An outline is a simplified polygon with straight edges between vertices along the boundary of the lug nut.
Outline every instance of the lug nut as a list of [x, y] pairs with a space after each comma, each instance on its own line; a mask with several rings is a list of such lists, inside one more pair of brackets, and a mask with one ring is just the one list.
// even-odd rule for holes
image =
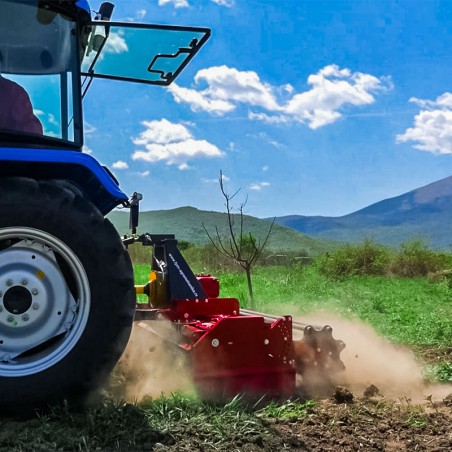
[[22, 319], [24, 321], [28, 321], [29, 319], [29, 315], [27, 314], [23, 314]]
[[15, 282], [11, 279], [9, 279], [6, 281], [6, 285], [9, 287], [11, 287], [14, 283]]
[[35, 288], [34, 287], [31, 291], [32, 295], [33, 295], [35, 296], [39, 294], [39, 291]]
[[10, 316], [7, 317], [7, 322], [11, 323], [12, 321], [13, 323], [14, 317], [10, 315]]
[[40, 309], [39, 308], [39, 304], [37, 303], [33, 303], [32, 308], [34, 310]]
[[25, 286], [28, 285], [28, 280], [26, 279], [22, 279], [21, 281], [21, 285]]

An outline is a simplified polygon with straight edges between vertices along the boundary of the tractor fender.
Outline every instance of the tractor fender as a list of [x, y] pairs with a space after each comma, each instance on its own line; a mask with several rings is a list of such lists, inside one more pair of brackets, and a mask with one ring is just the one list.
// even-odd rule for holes
[[0, 148], [0, 177], [27, 177], [39, 180], [55, 180], [66, 181], [82, 190], [87, 199], [93, 204], [105, 215], [118, 205], [127, 202], [128, 198], [120, 189], [118, 183], [109, 170], [88, 154], [76, 151], [21, 148]]

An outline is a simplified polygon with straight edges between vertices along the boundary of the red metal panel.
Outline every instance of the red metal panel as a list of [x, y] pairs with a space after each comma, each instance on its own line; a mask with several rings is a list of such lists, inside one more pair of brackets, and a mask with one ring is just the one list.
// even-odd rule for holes
[[219, 280], [216, 278], [210, 275], [204, 275], [200, 276], [197, 276], [197, 278], [209, 298], [212, 298], [219, 297], [220, 289]]
[[194, 380], [203, 396], [212, 397], [228, 397], [240, 393], [251, 395], [289, 396], [294, 392], [295, 382], [295, 372], [292, 339], [292, 326], [291, 317], [284, 317], [272, 323], [266, 323], [262, 317], [256, 316], [222, 317], [207, 330], [193, 346], [191, 353]]
[[187, 299], [173, 300], [171, 309], [169, 315], [173, 321], [192, 321], [197, 319], [223, 315], [228, 316], [235, 316], [239, 315], [240, 308], [238, 300], [233, 298], [210, 298], [208, 299]]

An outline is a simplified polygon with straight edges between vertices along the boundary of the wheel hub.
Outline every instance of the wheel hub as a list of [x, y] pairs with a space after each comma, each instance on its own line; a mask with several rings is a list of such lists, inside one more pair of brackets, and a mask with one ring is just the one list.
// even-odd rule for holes
[[17, 315], [23, 314], [31, 308], [32, 302], [32, 297], [31, 293], [27, 289], [22, 286], [14, 286], [7, 290], [3, 298], [3, 304], [6, 310], [7, 311], [12, 314]]

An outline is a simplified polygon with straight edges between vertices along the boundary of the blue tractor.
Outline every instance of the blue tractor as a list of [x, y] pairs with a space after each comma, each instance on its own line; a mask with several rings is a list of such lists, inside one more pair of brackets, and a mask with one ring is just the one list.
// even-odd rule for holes
[[135, 294], [132, 264], [122, 240], [105, 215], [118, 206], [131, 207], [131, 229], [136, 229], [136, 214], [139, 195], [129, 196], [122, 192], [112, 173], [83, 151], [83, 131], [82, 100], [94, 78], [101, 78], [167, 86], [173, 81], [208, 39], [211, 30], [201, 28], [114, 22], [110, 20], [114, 6], [106, 1], [93, 13], [85, 0], [0, 0], [0, 405], [7, 408], [36, 407], [63, 400], [77, 401], [104, 380], [120, 357], [128, 340], [135, 311]]

